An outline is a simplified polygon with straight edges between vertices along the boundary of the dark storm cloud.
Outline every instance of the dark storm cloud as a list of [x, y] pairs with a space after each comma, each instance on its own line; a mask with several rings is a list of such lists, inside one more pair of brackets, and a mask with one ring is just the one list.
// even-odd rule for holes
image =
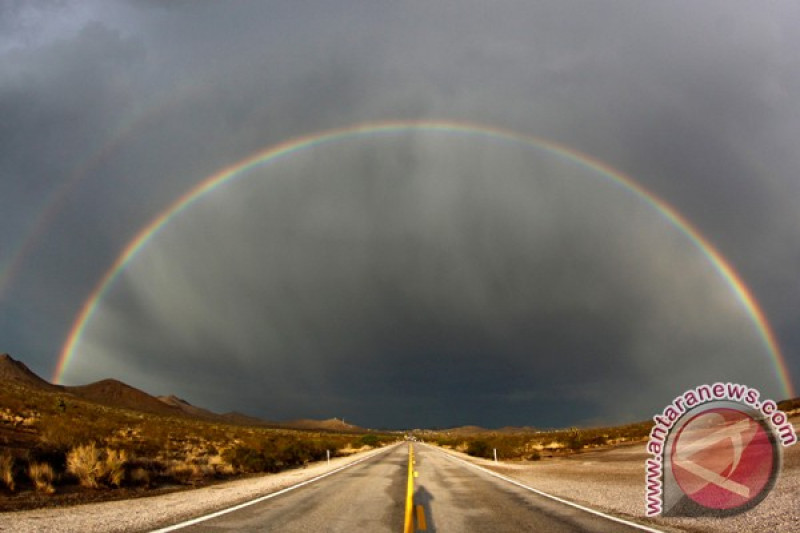
[[0, 140], [4, 149], [2, 162], [4, 207], [20, 209], [34, 207], [78, 164], [88, 151], [101, 144], [108, 128], [130, 102], [132, 95], [131, 77], [142, 52], [135, 44], [121, 40], [117, 33], [99, 24], [89, 24], [71, 39], [52, 43], [34, 52], [26, 50], [13, 50], [5, 54], [2, 72], [0, 110], [5, 118], [0, 125]]
[[[54, 192], [79, 169], [83, 172], [1, 300], [0, 345], [46, 374], [86, 294], [140, 227], [204, 177], [266, 146], [314, 131], [385, 118], [444, 118], [488, 123], [554, 139], [621, 168], [678, 208], [731, 260], [764, 304], [796, 371], [798, 347], [791, 316], [800, 300], [800, 257], [796, 139], [800, 122], [794, 103], [800, 84], [794, 4], [776, 2], [772, 11], [747, 3], [541, 3], [375, 4], [270, 2], [81, 3], [80, 8], [56, 2], [5, 4], [0, 14], [0, 207], [0, 269], [5, 267]], [[293, 185], [233, 189], [171, 224], [119, 280], [96, 314], [78, 354], [68, 378], [78, 383], [113, 375], [152, 392], [180, 392], [196, 403], [275, 417], [336, 414], [377, 424], [402, 395], [415, 397], [425, 423], [555, 423], [645, 416], [683, 388], [728, 372], [759, 380], [769, 394], [780, 395], [747, 319], [701, 253], [651, 211], [611, 193], [588, 176], [523, 181], [519, 168], [533, 163], [515, 151], [503, 159], [481, 143], [458, 149], [438, 138], [433, 152], [414, 137], [370, 151], [349, 144], [323, 164], [307, 154], [286, 167]], [[390, 426], [421, 420], [395, 410]], [[303, 174], [330, 167], [327, 179]]]
[[[473, 416], [496, 425], [518, 423], [535, 415], [541, 424], [555, 424], [568, 408], [584, 417], [617, 416], [618, 405], [633, 405], [624, 411], [644, 416], [638, 382], [657, 388], [652, 367], [671, 371], [664, 388], [701, 375], [754, 380], [753, 370], [719, 369], [733, 353], [742, 359], [759, 346], [748, 320], [707, 263], [676, 229], [597, 173], [583, 172], [526, 149], [427, 133], [416, 138], [364, 140], [316, 148], [219, 191], [173, 221], [131, 265], [87, 332], [74, 372], [81, 375], [109, 355], [123, 361], [120, 370], [157, 376], [195, 396], [208, 391], [237, 391], [234, 402], [247, 396], [270, 416], [324, 416], [354, 412], [370, 425], [381, 425], [382, 416], [405, 425], [468, 422]], [[702, 352], [713, 372], [692, 361]]]

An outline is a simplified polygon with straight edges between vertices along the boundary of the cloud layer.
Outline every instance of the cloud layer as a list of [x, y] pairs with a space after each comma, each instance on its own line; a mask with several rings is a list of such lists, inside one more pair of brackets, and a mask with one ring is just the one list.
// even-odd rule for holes
[[[770, 11], [742, 3], [548, 3], [506, 2], [492, 4], [336, 3], [82, 3], [80, 9], [58, 3], [6, 3], [0, 12], [0, 243], [0, 349], [20, 356], [40, 373], [49, 374], [82, 302], [131, 237], [200, 180], [263, 148], [297, 136], [365, 121], [396, 119], [446, 119], [484, 123], [548, 138], [592, 155], [625, 172], [684, 214], [735, 266], [765, 309], [796, 377], [800, 344], [793, 321], [800, 298], [800, 231], [796, 97], [800, 84], [796, 4], [777, 2]], [[180, 393], [195, 403], [272, 417], [343, 416], [368, 425], [527, 424], [551, 425], [645, 417], [688, 387], [713, 379], [737, 379], [779, 397], [782, 391], [752, 322], [702, 253], [653, 209], [598, 175], [541, 152], [482, 139], [421, 132], [348, 141], [304, 151], [228, 185], [177, 217], [132, 262], [99, 306], [65, 378], [77, 384], [113, 375], [155, 393]]]

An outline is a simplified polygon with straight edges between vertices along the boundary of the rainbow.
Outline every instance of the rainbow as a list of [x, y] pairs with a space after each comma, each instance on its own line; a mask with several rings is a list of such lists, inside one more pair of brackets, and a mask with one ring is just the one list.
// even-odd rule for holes
[[365, 123], [291, 139], [257, 153], [223, 169], [207, 178], [185, 193], [146, 225], [128, 244], [95, 286], [84, 303], [69, 332], [61, 351], [53, 377], [54, 383], [59, 383], [87, 326], [104, 295], [127, 265], [148, 242], [172, 219], [191, 206], [200, 198], [228, 182], [244, 175], [252, 169], [269, 164], [305, 149], [347, 139], [379, 135], [392, 135], [417, 131], [441, 132], [508, 141], [529, 147], [541, 149], [579, 166], [598, 172], [650, 205], [686, 236], [708, 259], [750, 315], [773, 362], [776, 375], [786, 397], [794, 397], [795, 393], [786, 364], [775, 335], [763, 311], [746, 283], [716, 248], [672, 206], [621, 172], [594, 158], [570, 148], [545, 139], [501, 129], [468, 123], [445, 121], [389, 121], [391, 122]]

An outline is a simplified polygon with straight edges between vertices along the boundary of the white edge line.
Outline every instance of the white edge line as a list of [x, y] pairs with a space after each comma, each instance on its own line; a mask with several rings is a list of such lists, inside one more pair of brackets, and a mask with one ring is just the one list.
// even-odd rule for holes
[[331, 471], [272, 493], [221, 510], [170, 526], [151, 531], [150, 533], [165, 533], [181, 529], [248, 507], [289, 492], [322, 479], [375, 457], [390, 450], [402, 444], [403, 443], [387, 446], [387, 447], [353, 462], [337, 468]]
[[463, 463], [512, 484], [542, 496], [567, 505], [595, 515], [651, 533], [665, 533], [661, 530], [656, 529], [634, 522], [630, 521], [611, 515], [602, 512], [553, 495], [534, 488], [498, 473], [455, 456], [437, 448], [439, 452], [452, 459]]

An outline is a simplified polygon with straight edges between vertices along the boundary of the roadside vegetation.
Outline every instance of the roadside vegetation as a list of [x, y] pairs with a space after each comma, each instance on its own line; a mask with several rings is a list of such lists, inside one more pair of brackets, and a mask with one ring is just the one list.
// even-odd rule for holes
[[206, 484], [243, 475], [279, 472], [286, 469], [302, 467], [311, 462], [349, 454], [367, 447], [378, 447], [397, 439], [396, 435], [293, 430], [215, 422], [176, 416], [161, 416], [97, 404], [63, 393], [39, 390], [7, 383], [0, 391], [0, 511], [52, 504], [42, 499], [57, 501], [60, 496], [70, 495], [69, 502], [105, 499]]
[[530, 429], [510, 429], [495, 431], [470, 428], [466, 430], [425, 431], [417, 433], [418, 437], [435, 444], [463, 452], [472, 456], [490, 459], [494, 457], [495, 449], [499, 460], [535, 460], [572, 454], [584, 450], [644, 441], [652, 428], [652, 422], [644, 422], [613, 427], [593, 428], [575, 428], [541, 431]]
[[[612, 427], [558, 429], [554, 430], [537, 430], [530, 428], [507, 428], [499, 430], [488, 430], [472, 426], [447, 430], [426, 430], [413, 432], [416, 437], [437, 445], [463, 452], [475, 457], [493, 459], [495, 450], [499, 460], [527, 460], [534, 461], [546, 458], [565, 456], [593, 449], [646, 441], [653, 426], [652, 420]], [[778, 408], [790, 416], [800, 414], [800, 397], [777, 402]]]

